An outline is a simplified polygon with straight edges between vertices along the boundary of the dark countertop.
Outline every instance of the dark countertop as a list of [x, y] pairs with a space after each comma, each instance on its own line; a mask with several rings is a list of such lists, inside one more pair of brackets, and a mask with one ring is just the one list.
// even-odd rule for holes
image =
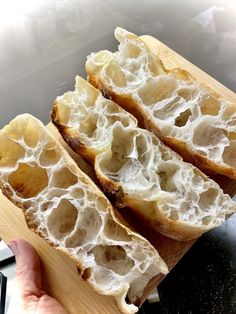
[[145, 303], [139, 313], [152, 313], [183, 314], [232, 314], [236, 313], [236, 215], [234, 215], [221, 226], [207, 233], [197, 240], [197, 241], [190, 250], [167, 276], [158, 287], [161, 302], [152, 304]]

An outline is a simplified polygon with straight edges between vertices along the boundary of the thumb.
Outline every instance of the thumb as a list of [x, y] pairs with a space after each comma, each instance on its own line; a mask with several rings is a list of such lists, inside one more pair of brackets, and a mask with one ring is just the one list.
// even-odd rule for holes
[[16, 277], [17, 285], [19, 289], [19, 294], [23, 301], [30, 297], [34, 296], [38, 298], [42, 295], [41, 288], [42, 290], [42, 280], [40, 260], [34, 248], [27, 242], [21, 239], [17, 239], [12, 241], [8, 244], [15, 256], [16, 260]]

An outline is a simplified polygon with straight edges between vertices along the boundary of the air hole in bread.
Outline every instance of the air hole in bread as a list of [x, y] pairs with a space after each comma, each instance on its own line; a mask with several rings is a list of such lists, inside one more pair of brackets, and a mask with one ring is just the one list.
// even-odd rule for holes
[[108, 76], [109, 80], [111, 80], [114, 85], [118, 87], [125, 87], [126, 85], [126, 80], [125, 75], [121, 69], [117, 62], [113, 61], [106, 66], [106, 75]]
[[41, 165], [43, 166], [47, 166], [52, 165], [58, 162], [60, 158], [60, 156], [59, 152], [55, 149], [44, 149], [40, 155], [40, 159], [39, 160]]
[[48, 198], [52, 199], [54, 198], [58, 198], [64, 195], [65, 194], [65, 190], [64, 190], [60, 188], [55, 188], [51, 187], [48, 192], [48, 194], [47, 192]]
[[35, 121], [29, 120], [25, 119], [27, 120], [21, 121], [17, 124], [14, 123], [14, 122], [10, 125], [9, 126], [7, 131], [9, 139], [16, 141], [20, 140], [20, 139], [24, 141], [24, 142], [28, 147], [35, 148], [38, 143], [40, 139], [40, 133], [36, 127], [35, 128], [36, 124]]
[[212, 127], [211, 121], [204, 121], [198, 125], [193, 131], [193, 144], [204, 147], [209, 146], [213, 146], [221, 142], [226, 137], [222, 129], [217, 128], [213, 126]]
[[207, 99], [205, 99], [201, 105], [200, 110], [201, 108], [201, 113], [205, 115], [211, 115], [215, 116], [218, 115], [221, 108], [221, 104], [219, 100], [210, 96], [208, 96]]
[[78, 100], [76, 99], [77, 102], [80, 101], [85, 103], [87, 108], [94, 107], [94, 104], [98, 95], [99, 94], [97, 89], [93, 88], [90, 88], [88, 91], [87, 83], [81, 78], [77, 76], [76, 79], [76, 87], [75, 85], [76, 90], [78, 93], [78, 95], [81, 95], [82, 101], [80, 99]]
[[48, 219], [47, 225], [49, 230], [50, 234], [52, 234], [54, 238], [59, 240], [63, 239], [66, 235], [70, 234], [72, 230], [73, 230], [77, 220], [78, 212], [76, 208], [70, 201], [66, 199], [62, 199], [57, 207], [53, 209]]
[[[106, 114], [120, 114], [120, 113], [117, 109], [117, 105], [113, 102], [108, 100], [106, 102]], [[128, 120], [129, 120], [128, 116], [127, 119]]]
[[160, 179], [160, 186], [163, 191], [172, 192], [176, 191], [176, 189], [175, 185], [171, 184], [170, 185], [170, 181], [169, 178], [170, 180], [168, 173], [164, 171], [160, 171], [158, 174]]
[[151, 59], [150, 61], [149, 59], [148, 66], [148, 67], [153, 77], [154, 75], [154, 77], [161, 74], [164, 74], [164, 72], [161, 64], [158, 62], [157, 62], [156, 58], [155, 60]]
[[96, 199], [96, 206], [99, 212], [103, 212], [107, 210], [108, 204], [108, 203], [106, 199], [102, 197], [100, 197]]
[[141, 134], [136, 137], [136, 147], [138, 155], [137, 157], [140, 163], [144, 166], [146, 166], [147, 162], [148, 164], [150, 160], [150, 154], [148, 154], [148, 149], [147, 144], [148, 146], [147, 139], [147, 138]]
[[207, 216], [202, 219], [202, 224], [205, 225], [209, 225], [212, 221], [212, 217], [211, 216]]
[[236, 107], [235, 105], [231, 105], [229, 103], [225, 109], [222, 114], [222, 118], [225, 120], [228, 120], [232, 118], [232, 116], [236, 115]]
[[6, 137], [1, 137], [0, 140], [0, 167], [11, 167], [15, 166], [16, 162], [25, 155], [25, 151], [23, 147], [18, 143], [11, 140]]
[[130, 126], [131, 122], [130, 119], [127, 118], [121, 114], [108, 114], [107, 117], [108, 125], [110, 126], [114, 125], [116, 121], [120, 121], [124, 127], [126, 127]]
[[122, 58], [126, 59], [129, 58], [136, 58], [141, 54], [141, 50], [138, 46], [133, 43], [129, 43], [128, 45], [124, 46], [124, 48], [122, 50]]
[[90, 241], [94, 241], [94, 240], [102, 226], [102, 220], [96, 208], [91, 207], [87, 207], [80, 211], [78, 221], [78, 229], [74, 230], [74, 232], [71, 236], [66, 239], [66, 246], [70, 247], [74, 247], [87, 244]]
[[47, 202], [43, 202], [40, 206], [40, 210], [43, 212], [47, 211], [50, 207], [51, 205], [52, 207], [53, 203], [52, 201], [45, 201]]
[[217, 189], [211, 188], [205, 191], [200, 194], [199, 202], [198, 203], [200, 208], [204, 210], [205, 209], [210, 207], [208, 206], [212, 206], [215, 205], [216, 199], [219, 193], [219, 191]]
[[75, 182], [76, 184], [78, 179], [76, 175], [75, 175], [74, 175], [67, 167], [63, 168], [54, 173], [52, 181], [54, 187], [65, 189], [75, 184]]
[[235, 167], [236, 167], [236, 140], [232, 140], [231, 142], [230, 140], [230, 145], [226, 147], [225, 148], [222, 157], [223, 157], [223, 161], [230, 166]]
[[77, 229], [72, 236], [67, 237], [65, 241], [65, 246], [68, 248], [74, 248], [78, 247], [82, 245], [87, 235], [87, 231], [81, 227], [82, 228]]
[[27, 125], [23, 134], [23, 138], [26, 145], [32, 148], [36, 147], [40, 139], [40, 133], [35, 126], [35, 122], [33, 121], [27, 121]]
[[176, 82], [170, 78], [164, 77], [159, 77], [158, 79], [154, 78], [150, 77], [152, 78], [149, 78], [144, 86], [140, 88], [138, 94], [142, 101], [144, 105], [151, 105], [156, 103], [166, 98], [170, 97], [173, 92], [175, 88]]
[[134, 261], [130, 258], [127, 255], [125, 251], [121, 246], [115, 245], [107, 246], [109, 245], [96, 245], [91, 251], [94, 255], [97, 264], [103, 267], [111, 269], [111, 270], [120, 275], [126, 275], [134, 265]]
[[179, 127], [181, 127], [185, 126], [189, 119], [192, 114], [191, 110], [189, 109], [186, 110], [179, 115], [175, 120], [175, 123], [174, 124]]
[[100, 288], [100, 286], [107, 288], [105, 289], [109, 291], [109, 292], [113, 289], [114, 289], [115, 278], [114, 274], [115, 275], [111, 270], [107, 268], [103, 268], [102, 270], [94, 271], [94, 279], [97, 284]]
[[136, 261], [140, 262], [145, 261], [145, 259], [148, 257], [143, 253], [145, 252], [140, 251], [138, 247], [132, 254], [132, 256]]
[[177, 210], [171, 210], [169, 218], [172, 220], [178, 220], [179, 219], [179, 215]]
[[88, 113], [86, 118], [80, 123], [79, 132], [84, 134], [89, 137], [92, 137], [97, 127], [97, 120], [95, 116], [93, 114], [93, 116]]
[[173, 192], [177, 191], [177, 188], [174, 182], [173, 183], [173, 178], [175, 174], [179, 168], [179, 166], [174, 164], [168, 164], [168, 167], [166, 164], [166, 167], [162, 170], [158, 172], [159, 179], [159, 183], [162, 190], [165, 191], [169, 192]]
[[[46, 169], [42, 168], [35, 164], [28, 165], [28, 164], [23, 163], [19, 163], [17, 170], [13, 172], [9, 175], [8, 180], [13, 189], [16, 191], [17, 195], [21, 197], [22, 198], [31, 198], [36, 196], [46, 188], [48, 184], [48, 177]], [[37, 180], [34, 179], [37, 178]]]
[[122, 227], [110, 217], [109, 217], [105, 225], [104, 230], [105, 235], [110, 239], [118, 241], [123, 241], [127, 242], [131, 241], [131, 239], [128, 234], [125, 228], [123, 227]]
[[104, 110], [104, 115], [100, 108], [98, 107], [95, 109], [99, 110], [99, 114], [102, 119], [101, 118], [99, 122], [100, 122], [99, 126], [101, 129], [102, 130], [104, 126], [104, 121], [107, 121], [109, 127], [113, 125], [116, 121], [120, 121], [123, 125], [125, 127], [129, 126], [133, 121], [131, 121], [126, 112], [121, 112], [117, 109], [117, 105], [114, 103], [108, 100], [106, 100], [102, 102], [103, 108], [102, 106], [102, 111]]
[[[102, 225], [102, 220], [97, 208], [90, 207], [86, 207], [80, 214], [80, 225], [86, 228], [89, 228], [90, 233], [92, 236], [93, 238], [93, 235], [97, 234], [97, 233], [100, 229]], [[96, 204], [95, 205], [96, 207]]]
[[85, 194], [84, 190], [81, 188], [77, 188], [75, 189], [71, 192], [71, 196], [76, 199], [80, 199], [84, 198]]
[[183, 98], [187, 101], [189, 101], [195, 98], [197, 93], [196, 89], [188, 88], [179, 88], [177, 91], [178, 96], [182, 97]]
[[129, 136], [126, 135], [126, 131], [125, 133], [121, 128], [116, 128], [118, 129], [114, 129], [114, 134], [112, 142], [111, 150], [112, 154], [111, 158], [102, 160], [103, 167], [107, 169], [109, 173], [115, 173], [119, 171], [122, 167], [128, 160], [127, 156], [128, 156], [130, 151], [130, 147]]
[[179, 103], [177, 98], [175, 96], [173, 99], [169, 99], [169, 100], [160, 110], [158, 107], [153, 110], [153, 113], [154, 117], [159, 118], [157, 119], [167, 120], [171, 117], [173, 117], [173, 119], [176, 115], [176, 111], [179, 110], [180, 106], [180, 103]]
[[112, 57], [112, 53], [110, 51], [106, 50], [102, 50], [92, 56], [94, 57], [93, 60], [95, 62], [96, 66], [102, 65], [101, 66], [108, 62], [111, 58]]

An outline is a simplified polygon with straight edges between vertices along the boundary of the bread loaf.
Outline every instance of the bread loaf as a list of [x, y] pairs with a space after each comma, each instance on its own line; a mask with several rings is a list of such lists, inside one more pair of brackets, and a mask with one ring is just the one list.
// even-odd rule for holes
[[208, 230], [220, 225], [226, 218], [236, 211], [236, 205], [229, 196], [225, 194], [215, 182], [207, 177], [194, 166], [183, 161], [181, 157], [162, 143], [154, 134], [137, 126], [137, 120], [129, 113], [110, 100], [103, 97], [101, 93], [86, 81], [77, 76], [75, 91], [66, 93], [56, 99], [52, 113], [52, 120], [61, 133], [63, 137], [73, 150], [88, 160], [94, 165], [96, 173], [105, 190], [116, 198], [117, 205], [121, 207], [128, 206], [146, 221], [163, 234], [176, 239], [187, 240], [197, 237]]
[[115, 217], [112, 206], [103, 194], [96, 186], [89, 177], [80, 170], [58, 141], [54, 138], [40, 121], [28, 114], [24, 114], [17, 117], [0, 131], [0, 186], [4, 194], [23, 211], [28, 227], [38, 234], [48, 242], [56, 249], [61, 251], [74, 260], [77, 264], [83, 279], [87, 280], [94, 289], [101, 294], [114, 296], [122, 313], [135, 313], [139, 309], [134, 304], [142, 294], [150, 279], [161, 273], [166, 274], [168, 270], [166, 265], [154, 248], [148, 241], [125, 226]]
[[92, 53], [88, 58], [86, 65], [89, 81], [101, 90], [106, 96], [110, 97], [121, 106], [135, 115], [138, 119], [141, 125], [154, 132], [163, 142], [181, 155], [185, 160], [194, 164], [207, 173], [220, 173], [236, 180], [236, 103], [228, 102], [205, 86], [196, 81], [186, 71], [178, 69], [167, 71], [160, 60], [150, 52], [148, 48], [142, 40], [134, 34], [128, 32], [118, 27], [114, 33], [120, 43], [118, 52], [113, 53], [106, 51], [101, 51], [97, 53]]

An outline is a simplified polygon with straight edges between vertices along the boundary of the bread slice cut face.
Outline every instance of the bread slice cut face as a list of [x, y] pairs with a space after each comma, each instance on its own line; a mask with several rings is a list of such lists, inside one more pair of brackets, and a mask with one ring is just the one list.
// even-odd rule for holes
[[207, 173], [220, 173], [236, 180], [236, 103], [231, 103], [223, 99], [218, 95], [192, 78], [190, 74], [183, 70], [177, 69], [167, 71], [160, 60], [152, 54], [144, 42], [138, 36], [118, 27], [115, 31], [115, 36], [120, 43], [117, 52], [101, 51], [92, 54], [88, 57], [86, 65], [89, 81], [117, 103], [137, 117], [140, 123], [160, 137], [163, 142], [181, 155], [187, 161], [191, 162]]
[[83, 279], [87, 280], [94, 289], [101, 294], [114, 296], [122, 313], [135, 313], [139, 309], [134, 304], [142, 295], [150, 279], [161, 273], [165, 275], [168, 271], [167, 266], [153, 246], [145, 239], [125, 226], [115, 217], [112, 206], [104, 195], [96, 186], [89, 177], [82, 172], [60, 144], [40, 121], [28, 114], [24, 114], [17, 117], [0, 131], [0, 186], [4, 194], [23, 211], [28, 227], [38, 234], [47, 241], [55, 248], [65, 253], [76, 262]]
[[128, 206], [146, 221], [163, 234], [176, 239], [187, 240], [197, 237], [208, 230], [219, 225], [236, 210], [236, 204], [231, 199], [229, 195], [225, 194], [217, 184], [192, 165], [183, 161], [181, 157], [164, 144], [151, 132], [137, 126], [137, 121], [132, 115], [110, 100], [103, 97], [101, 93], [86, 81], [77, 76], [75, 91], [66, 93], [56, 99], [52, 113], [52, 120], [59, 130], [65, 140], [73, 150], [88, 160], [94, 165], [96, 173], [105, 190], [116, 198], [116, 205], [123, 207]]

